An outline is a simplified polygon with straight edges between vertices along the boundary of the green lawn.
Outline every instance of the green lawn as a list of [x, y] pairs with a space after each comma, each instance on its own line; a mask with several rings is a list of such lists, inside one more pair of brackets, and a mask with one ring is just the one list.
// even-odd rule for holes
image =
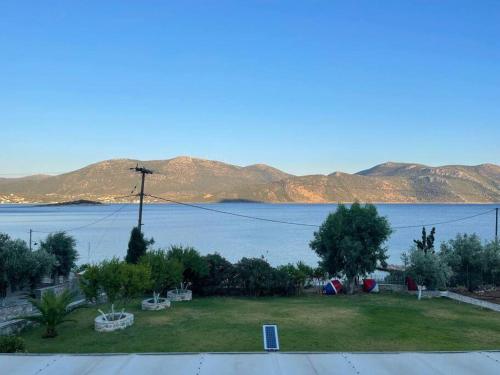
[[77, 319], [76, 323], [64, 323], [59, 329], [59, 337], [52, 339], [41, 339], [42, 327], [33, 328], [22, 334], [29, 352], [97, 353], [102, 352], [175, 352], [262, 351], [261, 325], [265, 323], [278, 323], [282, 351], [403, 351], [500, 349], [500, 314], [445, 299], [437, 299], [417, 301], [416, 296], [389, 294], [374, 295], [336, 296], [331, 297], [319, 296], [260, 298], [201, 298], [188, 302], [175, 302], [170, 310], [158, 312], [144, 312], [140, 310], [139, 301], [128, 306], [127, 311], [135, 313], [135, 325], [123, 331], [111, 333], [98, 333], [93, 330], [93, 320], [97, 315], [97, 309], [93, 307], [79, 309], [70, 314], [70, 318]]

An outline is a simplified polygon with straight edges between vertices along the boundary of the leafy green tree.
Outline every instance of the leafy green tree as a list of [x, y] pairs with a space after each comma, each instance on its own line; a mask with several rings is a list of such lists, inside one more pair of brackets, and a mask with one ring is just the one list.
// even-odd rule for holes
[[391, 228], [386, 218], [379, 216], [376, 207], [370, 204], [363, 206], [355, 202], [350, 208], [340, 204], [335, 212], [329, 215], [318, 231], [314, 233], [314, 238], [309, 245], [321, 259], [321, 265], [330, 275], [335, 276], [345, 275], [347, 279], [348, 291], [352, 295], [356, 277], [365, 275], [374, 271], [379, 263], [384, 266], [387, 258], [386, 251], [382, 246], [391, 234]]
[[278, 267], [277, 269], [285, 272], [291, 288], [293, 289], [294, 293], [298, 295], [303, 293], [306, 281], [313, 278], [314, 270], [302, 262], [298, 262], [297, 265], [290, 264]]
[[402, 256], [403, 263], [406, 264], [406, 273], [416, 281], [418, 285], [424, 285], [429, 289], [433, 290], [446, 287], [453, 271], [440, 255], [431, 251], [425, 252], [413, 245], [408, 254], [404, 253]]
[[52, 338], [58, 335], [56, 328], [59, 325], [67, 321], [72, 321], [65, 318], [68, 313], [67, 308], [68, 304], [72, 302], [73, 294], [67, 290], [59, 295], [57, 295], [51, 290], [42, 295], [41, 300], [31, 299], [31, 303], [37, 308], [40, 313], [40, 315], [26, 317], [26, 319], [39, 323], [45, 327], [45, 334], [41, 337], [48, 338]]
[[165, 295], [169, 289], [176, 287], [183, 281], [183, 271], [184, 269], [182, 263], [176, 259], [169, 258], [166, 252], [162, 250], [153, 250], [148, 252], [143, 256], [142, 256], [139, 263], [150, 268], [152, 283], [152, 291]]
[[414, 240], [414, 242], [417, 248], [425, 253], [429, 251], [434, 251], [435, 232], [435, 227], [433, 227], [429, 235], [426, 234], [426, 230], [424, 226], [422, 229], [422, 236], [421, 240]]
[[62, 276], [67, 277], [74, 266], [75, 268], [75, 263], [78, 258], [78, 254], [75, 247], [76, 243], [75, 239], [71, 236], [63, 232], [58, 232], [53, 234], [49, 234], [45, 240], [41, 241], [40, 248], [50, 254], [54, 255], [56, 259], [56, 263], [53, 269], [54, 276]]
[[441, 243], [441, 255], [453, 271], [453, 276], [451, 282], [455, 285], [461, 285], [467, 287], [470, 291], [474, 290], [478, 286], [483, 283], [483, 270], [482, 263], [483, 247], [479, 237], [476, 235], [458, 234], [455, 238], [445, 243]]
[[171, 246], [167, 254], [170, 259], [175, 259], [183, 265], [183, 278], [184, 282], [193, 284], [192, 285], [196, 288], [204, 277], [208, 275], [208, 266], [205, 258], [200, 255], [198, 251], [191, 247]]
[[498, 286], [500, 283], [500, 243], [496, 241], [492, 241], [483, 246], [483, 250], [481, 258], [481, 265], [484, 283]]
[[125, 259], [127, 263], [137, 264], [139, 260], [146, 252], [149, 246], [155, 243], [153, 239], [146, 240], [143, 233], [138, 227], [134, 227], [131, 232], [126, 258]]

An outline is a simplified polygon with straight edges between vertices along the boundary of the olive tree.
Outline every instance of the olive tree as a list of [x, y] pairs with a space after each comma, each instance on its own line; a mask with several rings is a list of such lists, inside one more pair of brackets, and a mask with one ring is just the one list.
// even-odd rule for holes
[[58, 232], [53, 234], [49, 234], [45, 240], [41, 241], [40, 248], [50, 254], [54, 255], [56, 259], [56, 263], [53, 269], [54, 276], [68, 276], [70, 272], [75, 265], [75, 263], [78, 258], [78, 254], [76, 248], [76, 242], [73, 237], [63, 232]]
[[391, 228], [386, 218], [379, 215], [375, 206], [370, 204], [362, 205], [356, 202], [349, 207], [340, 204], [335, 212], [329, 215], [318, 231], [314, 233], [314, 239], [310, 242], [310, 246], [321, 259], [320, 265], [332, 276], [346, 275], [348, 287], [348, 293], [352, 295], [356, 277], [365, 275], [374, 271], [379, 263], [384, 266], [387, 260], [386, 249], [382, 246], [391, 234]]

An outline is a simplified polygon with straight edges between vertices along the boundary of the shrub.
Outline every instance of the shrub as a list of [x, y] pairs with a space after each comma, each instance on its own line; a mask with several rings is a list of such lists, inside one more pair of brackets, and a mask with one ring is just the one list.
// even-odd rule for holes
[[296, 266], [292, 264], [285, 265], [285, 266], [278, 267], [278, 270], [284, 271], [286, 274], [288, 279], [289, 285], [288, 289], [292, 288], [294, 293], [298, 295], [302, 293], [304, 289], [306, 281], [313, 278], [314, 270], [302, 262], [298, 262]]
[[233, 264], [219, 254], [217, 253], [205, 255], [204, 259], [207, 265], [207, 275], [200, 280], [199, 285], [195, 286], [195, 291], [205, 295], [226, 295], [233, 284], [234, 274], [234, 268]]
[[483, 278], [483, 282], [488, 284], [495, 285], [500, 285], [500, 242], [492, 241], [483, 246], [483, 251], [481, 257], [481, 265]]
[[121, 289], [121, 296], [127, 300], [143, 295], [146, 291], [151, 288], [151, 272], [150, 268], [145, 265], [138, 265], [134, 264], [122, 263], [120, 272], [122, 288]]
[[99, 297], [100, 285], [100, 269], [98, 265], [87, 265], [83, 273], [80, 277], [79, 282], [80, 287], [85, 296], [87, 301], [93, 302], [97, 302]]
[[118, 258], [115, 257], [110, 260], [106, 260], [102, 262], [99, 268], [99, 284], [106, 295], [109, 302], [112, 304], [118, 299], [121, 298], [122, 282], [121, 263]]
[[424, 285], [429, 289], [445, 288], [452, 273], [451, 268], [446, 263], [440, 255], [433, 252], [425, 252], [413, 246], [409, 252], [409, 254], [403, 254], [402, 259], [407, 266], [406, 270], [408, 275], [412, 277], [419, 285]]
[[25, 352], [25, 344], [24, 340], [20, 337], [14, 336], [1, 336], [0, 339], [0, 353], [20, 353]]
[[261, 295], [271, 294], [273, 283], [273, 278], [276, 283], [276, 275], [274, 274], [274, 270], [264, 258], [249, 258], [243, 257], [235, 266], [235, 281], [242, 289], [242, 294], [257, 296], [263, 296]]
[[42, 337], [45, 338], [52, 338], [57, 336], [58, 334], [56, 330], [57, 326], [67, 321], [72, 321], [64, 318], [68, 314], [67, 307], [72, 300], [73, 294], [67, 290], [57, 296], [52, 290], [50, 290], [43, 294], [41, 300], [39, 301], [35, 299], [30, 299], [30, 302], [37, 308], [40, 313], [40, 315], [26, 317], [26, 319], [39, 323], [46, 328], [45, 332]]
[[150, 268], [151, 276], [152, 286], [151, 284], [152, 291], [165, 295], [169, 289], [177, 286], [182, 282], [183, 266], [177, 259], [170, 259], [165, 251], [159, 250], [152, 251], [148, 251], [140, 260], [139, 263]]
[[71, 270], [75, 267], [75, 263], [78, 257], [78, 254], [75, 247], [76, 243], [75, 239], [71, 236], [68, 235], [63, 232], [57, 232], [59, 233], [49, 234], [45, 240], [40, 243], [40, 248], [50, 254], [54, 255], [56, 259], [56, 263], [53, 267], [53, 272], [54, 276], [68, 276]]
[[208, 275], [208, 266], [205, 258], [200, 255], [198, 251], [191, 247], [173, 246], [169, 249], [167, 255], [170, 259], [174, 259], [180, 262], [183, 267], [183, 278], [184, 282], [192, 284], [194, 288], [198, 288], [202, 279]]

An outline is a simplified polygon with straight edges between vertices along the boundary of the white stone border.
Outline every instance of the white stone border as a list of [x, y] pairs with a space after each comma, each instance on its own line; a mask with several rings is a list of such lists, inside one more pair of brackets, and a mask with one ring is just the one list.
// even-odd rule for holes
[[[124, 313], [114, 313], [114, 315], [123, 315], [123, 317], [117, 320], [106, 320], [102, 315], [95, 317], [95, 330], [98, 332], [110, 332], [126, 328], [134, 324], [134, 315], [130, 313]], [[107, 317], [112, 314], [106, 314]]]
[[188, 301], [192, 300], [192, 291], [190, 290], [171, 290], [167, 292], [167, 298], [172, 301], [176, 302], [181, 301]]
[[165, 298], [159, 298], [157, 303], [154, 302], [154, 298], [150, 298], [142, 301], [141, 308], [142, 306], [142, 310], [149, 311], [153, 311], [164, 310], [170, 307], [171, 303], [169, 299]]

